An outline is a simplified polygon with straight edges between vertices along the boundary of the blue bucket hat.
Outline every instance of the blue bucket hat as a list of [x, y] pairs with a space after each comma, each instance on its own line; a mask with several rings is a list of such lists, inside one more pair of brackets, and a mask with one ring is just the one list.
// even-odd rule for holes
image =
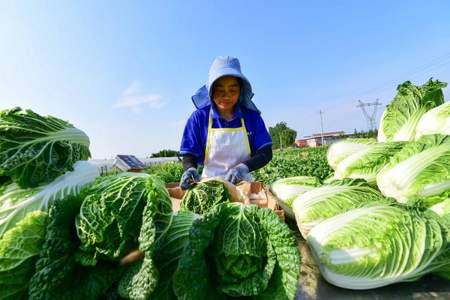
[[198, 110], [212, 103], [211, 98], [212, 87], [215, 81], [221, 77], [226, 76], [233, 76], [241, 79], [241, 90], [238, 105], [257, 112], [260, 113], [256, 106], [252, 101], [253, 94], [251, 85], [247, 78], [242, 74], [239, 60], [236, 58], [228, 56], [220, 56], [215, 59], [210, 68], [209, 73], [208, 80], [206, 84], [196, 91], [192, 98], [193, 103]]

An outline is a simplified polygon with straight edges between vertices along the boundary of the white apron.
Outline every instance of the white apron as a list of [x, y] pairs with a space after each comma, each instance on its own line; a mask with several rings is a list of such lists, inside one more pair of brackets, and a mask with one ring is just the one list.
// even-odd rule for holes
[[[210, 112], [208, 124], [208, 134], [206, 144], [204, 166], [202, 174], [202, 178], [219, 176], [224, 178], [228, 171], [228, 170], [249, 159], [251, 154], [250, 146], [247, 132], [243, 118], [241, 118], [241, 127], [237, 128], [212, 128], [212, 117]], [[249, 177], [243, 180], [252, 181], [252, 177], [249, 173]]]

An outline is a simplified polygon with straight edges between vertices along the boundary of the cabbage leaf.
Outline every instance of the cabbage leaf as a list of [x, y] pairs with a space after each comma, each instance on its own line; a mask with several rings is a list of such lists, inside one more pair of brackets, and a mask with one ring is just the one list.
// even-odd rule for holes
[[379, 126], [378, 137], [378, 142], [395, 141], [411, 141], [415, 139], [415, 133], [417, 125], [420, 119], [427, 111], [444, 103], [444, 98], [442, 90], [447, 84], [438, 80], [434, 81], [431, 79], [422, 86], [417, 86], [408, 81], [406, 81], [397, 87], [397, 94], [392, 101], [387, 107], [383, 113]]
[[15, 224], [24, 218], [29, 212], [37, 210], [47, 211], [50, 204], [55, 201], [60, 200], [68, 196], [74, 196], [79, 194], [82, 188], [92, 183], [100, 174], [95, 164], [87, 161], [79, 161], [74, 164], [74, 170], [65, 173], [57, 178], [49, 184], [33, 188], [22, 189], [17, 184], [13, 183], [5, 186], [2, 192], [0, 187], [0, 237], [9, 229], [13, 228]]
[[315, 259], [319, 265], [322, 276], [330, 283], [337, 286], [350, 289], [370, 289], [404, 281], [414, 281], [426, 274], [439, 269], [450, 263], [450, 261], [442, 259], [442, 255], [448, 247], [445, 237], [445, 233], [439, 222], [434, 216], [416, 209], [409, 209], [396, 205], [380, 205], [354, 209], [329, 219], [314, 227], [310, 232], [307, 239]]
[[17, 107], [12, 109], [0, 111], [0, 175], [8, 176], [22, 188], [36, 187], [41, 184], [45, 184], [68, 171], [73, 170], [74, 163], [79, 160], [85, 160], [90, 157], [89, 144], [89, 139], [85, 133], [67, 122], [52, 116], [42, 116], [30, 110], [23, 110]]
[[29, 282], [35, 271], [35, 265], [40, 253], [41, 247], [44, 241], [47, 218], [47, 213], [39, 211], [31, 212], [22, 220], [16, 224], [16, 226], [6, 232], [0, 240], [0, 291], [1, 289], [0, 299], [16, 299], [23, 298], [27, 293]]
[[325, 220], [334, 216], [358, 207], [378, 204], [381, 201], [386, 201], [379, 192], [368, 185], [364, 180], [359, 179], [334, 180], [331, 184], [322, 186], [314, 189], [299, 196], [294, 201], [293, 208], [297, 225], [304, 239], [308, 236], [310, 230]]
[[395, 198], [399, 203], [410, 204], [420, 201], [428, 207], [447, 198], [447, 193], [450, 192], [450, 136], [438, 135], [426, 135], [417, 141], [408, 143], [403, 149], [395, 154], [390, 161], [377, 175], [377, 184], [381, 192], [386, 196]]
[[227, 296], [249, 296], [255, 299], [293, 299], [296, 292], [300, 268], [300, 259], [297, 243], [293, 235], [285, 224], [281, 222], [276, 214], [269, 209], [259, 208], [253, 205], [245, 205], [238, 203], [229, 204], [225, 203], [217, 206], [199, 219], [194, 221], [189, 236], [189, 240], [182, 254], [173, 278], [174, 292], [178, 298], [187, 299], [221, 299]]

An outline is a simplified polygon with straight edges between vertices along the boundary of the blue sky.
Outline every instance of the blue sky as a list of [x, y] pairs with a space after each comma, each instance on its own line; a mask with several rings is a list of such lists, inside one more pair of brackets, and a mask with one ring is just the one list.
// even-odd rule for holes
[[[408, 79], [420, 85], [430, 77], [450, 82], [450, 1], [274, 1], [127, 1], [85, 1], [1, 1], [0, 6], [0, 109], [18, 106], [32, 109], [41, 114], [50, 114], [69, 121], [90, 135], [93, 158], [109, 158], [121, 153], [142, 156], [167, 148], [178, 149], [185, 121], [194, 109], [190, 99], [191, 94], [206, 81], [208, 68], [217, 55], [231, 55], [240, 58], [243, 71], [252, 83], [255, 94], [254, 101], [260, 109], [268, 127], [284, 120], [300, 137], [321, 131], [319, 110], [324, 111], [324, 131], [342, 130], [349, 132], [366, 129], [366, 123], [360, 110], [356, 107], [358, 99], [368, 102], [378, 99], [385, 105], [393, 98], [397, 84]], [[447, 101], [450, 94], [448, 87], [445, 91]]]

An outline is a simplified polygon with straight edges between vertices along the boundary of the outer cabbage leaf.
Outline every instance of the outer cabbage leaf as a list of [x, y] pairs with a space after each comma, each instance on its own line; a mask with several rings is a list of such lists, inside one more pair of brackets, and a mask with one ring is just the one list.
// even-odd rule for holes
[[171, 204], [169, 196], [164, 184], [157, 176], [145, 174], [127, 173], [118, 175], [99, 178], [91, 187], [83, 192], [84, 200], [76, 220], [77, 232], [81, 242], [76, 259], [84, 265], [96, 265], [100, 259], [111, 260], [118, 260], [137, 248], [143, 253], [143, 258], [130, 266], [125, 273], [119, 284], [119, 294], [123, 297], [131, 299], [146, 299], [153, 291], [157, 283], [159, 275], [154, 262], [153, 255], [158, 232], [165, 228], [171, 213]]
[[381, 205], [355, 209], [328, 219], [312, 229], [307, 239], [314, 257], [319, 265], [323, 277], [332, 284], [341, 287], [351, 289], [370, 289], [404, 281], [414, 281], [424, 275], [442, 267], [444, 263], [439, 257], [445, 250], [447, 246], [444, 233], [438, 221], [433, 217], [419, 211], [391, 205]]
[[95, 164], [87, 161], [77, 161], [74, 166], [74, 170], [65, 173], [57, 178], [49, 184], [34, 188], [22, 189], [15, 183], [5, 186], [3, 192], [0, 191], [0, 237], [9, 229], [13, 228], [15, 224], [24, 218], [29, 212], [38, 210], [47, 211], [49, 205], [57, 200], [63, 199], [64, 197], [78, 195], [83, 187], [93, 182], [100, 174]]
[[194, 221], [201, 216], [188, 211], [183, 212], [179, 212], [170, 219], [167, 229], [162, 232], [157, 242], [155, 250], [155, 263], [160, 275], [157, 287], [154, 290], [150, 297], [151, 299], [164, 300], [168, 300], [177, 299], [173, 291], [173, 284], [172, 277], [178, 265], [178, 262], [184, 249], [188, 242], [189, 234], [191, 228]]
[[35, 187], [49, 182], [68, 171], [73, 170], [73, 164], [79, 160], [85, 160], [90, 157], [89, 146], [89, 139], [85, 133], [67, 122], [51, 116], [42, 116], [30, 110], [23, 110], [19, 108], [0, 111], [0, 174], [10, 176], [21, 188]]
[[285, 212], [287, 217], [294, 218], [294, 214], [292, 210], [292, 202], [297, 196], [315, 188], [316, 187], [321, 185], [320, 181], [316, 177], [308, 176], [299, 176], [295, 177], [282, 178], [276, 181], [271, 185], [270, 190], [272, 191], [279, 201], [278, 202]]
[[81, 197], [67, 197], [60, 201], [55, 201], [49, 211], [49, 219], [46, 231], [45, 240], [36, 265], [36, 272], [30, 281], [29, 296], [31, 300], [52, 299], [73, 300], [77, 299], [82, 300], [94, 300], [105, 294], [108, 289], [119, 279], [122, 274], [122, 269], [115, 263], [102, 261], [93, 267], [85, 267], [78, 264], [75, 258], [75, 254], [80, 243], [77, 237], [74, 222], [82, 201]]
[[376, 139], [354, 138], [350, 138], [344, 140], [333, 143], [328, 150], [327, 155], [327, 160], [329, 165], [335, 170], [338, 164], [343, 160], [354, 153], [367, 149], [371, 145], [377, 143]]
[[433, 273], [445, 279], [450, 280], [450, 198], [441, 202], [430, 207], [430, 210], [436, 213], [440, 218], [440, 222], [443, 228], [446, 233], [447, 245], [447, 250], [438, 258], [443, 261], [443, 265]]
[[416, 127], [421, 117], [429, 110], [444, 103], [444, 98], [442, 89], [448, 85], [444, 82], [434, 81], [431, 78], [428, 82], [421, 86], [415, 86], [410, 81], [406, 81], [397, 87], [397, 94], [392, 101], [387, 107], [383, 113], [379, 127], [378, 134], [378, 142], [395, 141], [410, 141], [414, 140]]
[[6, 232], [4, 236], [0, 239], [0, 291], [1, 289], [0, 299], [16, 299], [23, 298], [27, 291], [29, 282], [35, 271], [35, 264], [38, 258], [41, 247], [44, 240], [47, 217], [47, 213], [39, 211], [30, 213], [13, 228]]
[[450, 102], [447, 102], [432, 109], [423, 115], [419, 121], [416, 130], [416, 140], [424, 135], [437, 134], [450, 135]]
[[372, 188], [363, 180], [336, 180], [331, 184], [316, 188], [299, 196], [294, 200], [293, 207], [298, 228], [305, 239], [310, 230], [325, 220], [334, 216], [358, 207], [373, 205], [377, 205], [381, 201], [386, 201], [378, 191]]
[[250, 296], [255, 299], [293, 299], [295, 295], [300, 268], [300, 259], [296, 241], [293, 235], [285, 224], [281, 222], [273, 211], [266, 209], [234, 203], [218, 205], [193, 223], [188, 242], [181, 256], [173, 281], [175, 294], [178, 298], [189, 299], [220, 299], [229, 296]]
[[370, 145], [365, 149], [361, 150], [350, 155], [339, 163], [335, 169], [334, 179], [355, 178], [353, 179], [360, 178], [365, 180], [370, 184], [376, 184], [376, 176], [381, 169], [388, 163], [392, 155], [401, 150], [405, 143], [399, 142], [390, 142], [386, 143], [377, 143]]
[[142, 224], [138, 240], [139, 244], [139, 249], [144, 255], [143, 259], [139, 261], [128, 269], [119, 284], [119, 294], [124, 298], [136, 300], [143, 300], [148, 299], [153, 292], [159, 280], [159, 273], [154, 259], [157, 240], [161, 235], [163, 230], [167, 229], [168, 220], [172, 218], [171, 211], [171, 202], [163, 181], [159, 177], [151, 175], [145, 182], [147, 194], [146, 205], [142, 214]]
[[180, 209], [183, 210], [187, 210], [198, 214], [202, 214], [207, 212], [215, 206], [221, 203], [227, 202], [231, 202], [231, 196], [224, 182], [217, 180], [212, 180], [208, 181], [202, 182], [197, 183], [186, 190], [181, 202]]
[[377, 174], [377, 184], [381, 192], [386, 196], [395, 198], [399, 203], [415, 203], [418, 199], [428, 206], [443, 200], [438, 196], [444, 194], [443, 199], [448, 198], [444, 195], [450, 191], [450, 136], [438, 135], [426, 135], [416, 142], [408, 143], [404, 148], [391, 158], [390, 162]]

